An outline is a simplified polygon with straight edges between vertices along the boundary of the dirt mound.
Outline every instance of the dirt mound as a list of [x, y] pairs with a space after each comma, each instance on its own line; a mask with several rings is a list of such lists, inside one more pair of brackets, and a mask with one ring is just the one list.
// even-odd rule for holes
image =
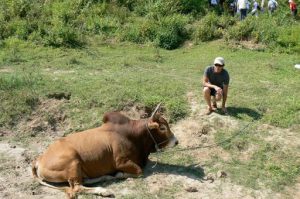
[[61, 99], [62, 100], [54, 99], [46, 99], [46, 100], [39, 102], [38, 106], [36, 108], [30, 116], [19, 123], [18, 128], [17, 128], [19, 133], [29, 133], [33, 137], [40, 133], [51, 135], [55, 135], [62, 136], [68, 127], [69, 123], [66, 119], [67, 118], [62, 108], [62, 104], [67, 103], [67, 100]]

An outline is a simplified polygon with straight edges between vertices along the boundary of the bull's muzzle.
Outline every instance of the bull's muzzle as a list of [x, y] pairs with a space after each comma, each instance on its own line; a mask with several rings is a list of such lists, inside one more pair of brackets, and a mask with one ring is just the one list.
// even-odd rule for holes
[[169, 140], [168, 144], [167, 144], [166, 148], [170, 148], [175, 146], [178, 145], [179, 142], [178, 142], [177, 138], [173, 135]]

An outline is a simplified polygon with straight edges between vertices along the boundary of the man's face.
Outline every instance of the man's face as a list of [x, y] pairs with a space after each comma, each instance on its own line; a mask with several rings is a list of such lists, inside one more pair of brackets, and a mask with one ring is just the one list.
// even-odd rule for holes
[[216, 64], [214, 66], [214, 72], [219, 73], [223, 70], [224, 65]]

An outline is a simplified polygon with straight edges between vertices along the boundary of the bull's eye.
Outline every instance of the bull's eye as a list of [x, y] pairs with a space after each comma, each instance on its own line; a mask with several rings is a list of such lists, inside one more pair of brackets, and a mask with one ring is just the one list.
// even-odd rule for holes
[[166, 126], [162, 125], [161, 127], [160, 125], [160, 131], [166, 131], [167, 130]]

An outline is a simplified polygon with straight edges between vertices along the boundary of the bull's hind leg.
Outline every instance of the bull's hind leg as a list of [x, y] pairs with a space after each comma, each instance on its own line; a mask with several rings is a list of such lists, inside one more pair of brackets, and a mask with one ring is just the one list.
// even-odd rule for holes
[[70, 186], [70, 189], [66, 191], [68, 196], [68, 198], [72, 199], [76, 198], [78, 192], [79, 193], [84, 193], [97, 195], [106, 197], [113, 196], [115, 195], [110, 192], [110, 191], [104, 188], [100, 187], [86, 187], [82, 185], [83, 183], [83, 176], [81, 168], [81, 163], [78, 161], [74, 161], [70, 164], [71, 166], [68, 171], [68, 175], [69, 177], [68, 181]]
[[72, 199], [76, 198], [77, 193], [81, 191], [80, 187], [82, 183], [82, 174], [80, 165], [80, 161], [76, 159], [69, 163], [69, 167], [66, 170], [66, 177], [67, 177], [70, 188], [66, 190], [66, 195], [67, 193], [68, 198]]

